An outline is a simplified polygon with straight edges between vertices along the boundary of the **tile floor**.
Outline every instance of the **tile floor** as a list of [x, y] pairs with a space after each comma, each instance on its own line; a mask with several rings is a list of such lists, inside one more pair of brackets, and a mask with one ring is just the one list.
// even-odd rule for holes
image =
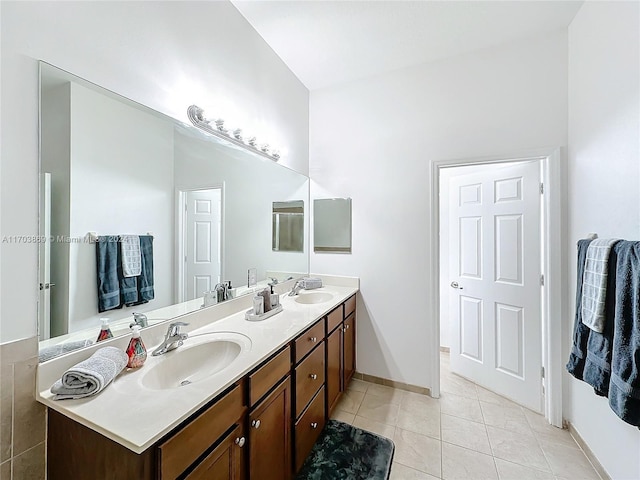
[[468, 479], [473, 480], [495, 479], [504, 480], [601, 480], [599, 476], [583, 452], [567, 431], [550, 426], [543, 417], [475, 384], [450, 373], [448, 366], [448, 353], [441, 356], [441, 398], [437, 400], [430, 397], [357, 380], [353, 380], [331, 417], [392, 439], [396, 447], [390, 480]]

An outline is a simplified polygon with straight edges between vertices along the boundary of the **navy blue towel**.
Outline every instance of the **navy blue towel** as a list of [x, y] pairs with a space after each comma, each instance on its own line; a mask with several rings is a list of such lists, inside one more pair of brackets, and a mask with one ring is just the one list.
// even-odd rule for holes
[[154, 279], [153, 256], [153, 236], [149, 235], [140, 235], [141, 257], [141, 264], [142, 268], [138, 286], [139, 290], [139, 297], [141, 301], [146, 302], [154, 299]]
[[121, 268], [119, 256], [119, 236], [99, 236], [96, 243], [97, 281], [98, 311], [101, 312], [121, 307], [120, 292], [119, 272]]
[[624, 421], [635, 426], [640, 426], [640, 242], [624, 241], [618, 243], [615, 248], [618, 258], [616, 273], [617, 277], [616, 286], [616, 299], [614, 325], [613, 349], [611, 363], [611, 379], [609, 393], [609, 403], [612, 410]]
[[611, 249], [608, 261], [608, 272], [606, 289], [604, 317], [604, 330], [600, 333], [590, 329], [587, 345], [587, 353], [583, 375], [583, 380], [594, 388], [595, 393], [602, 396], [607, 396], [610, 388], [611, 370], [611, 362], [614, 334], [614, 318], [616, 302], [616, 284], [617, 248], [618, 242]]
[[587, 326], [582, 323], [582, 310], [581, 306], [583, 277], [587, 251], [591, 241], [590, 239], [578, 240], [577, 249], [577, 273], [576, 296], [576, 303], [572, 347], [568, 362], [566, 366], [567, 371], [579, 380], [583, 380], [583, 374], [587, 352], [587, 344], [591, 330]]

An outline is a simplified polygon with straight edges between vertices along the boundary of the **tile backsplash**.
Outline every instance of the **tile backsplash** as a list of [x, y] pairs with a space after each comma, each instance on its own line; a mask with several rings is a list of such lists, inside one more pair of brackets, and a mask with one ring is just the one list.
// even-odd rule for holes
[[0, 480], [44, 480], [46, 476], [45, 472], [46, 444], [46, 408], [35, 400], [36, 371], [38, 364], [38, 341], [36, 337], [26, 339], [0, 345]]

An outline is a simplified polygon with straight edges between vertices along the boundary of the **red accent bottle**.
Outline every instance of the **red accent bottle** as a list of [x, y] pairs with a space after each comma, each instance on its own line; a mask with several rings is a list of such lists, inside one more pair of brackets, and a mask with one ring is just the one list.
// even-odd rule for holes
[[131, 327], [133, 331], [132, 337], [127, 348], [126, 352], [129, 358], [127, 365], [130, 368], [137, 368], [142, 366], [146, 360], [147, 356], [146, 348], [140, 336], [140, 326], [135, 325]]
[[101, 318], [102, 324], [101, 329], [98, 336], [97, 341], [98, 342], [112, 338], [113, 338], [113, 335], [110, 329], [109, 324], [109, 319], [107, 318]]

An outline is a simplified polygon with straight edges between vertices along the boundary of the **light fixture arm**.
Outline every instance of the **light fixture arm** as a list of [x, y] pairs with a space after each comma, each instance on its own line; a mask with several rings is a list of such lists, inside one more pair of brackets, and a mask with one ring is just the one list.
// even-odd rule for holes
[[211, 127], [211, 121], [204, 116], [204, 110], [196, 105], [192, 105], [188, 107], [187, 114], [189, 119], [194, 126], [212, 135], [225, 140], [242, 147], [252, 152], [260, 155], [277, 162], [281, 156], [276, 152], [269, 153], [267, 145], [263, 146], [262, 149], [255, 145], [255, 138], [251, 139], [249, 144], [245, 143], [241, 138], [239, 134], [240, 130], [236, 130], [232, 133], [223, 127], [223, 120], [215, 120], [216, 127]]

